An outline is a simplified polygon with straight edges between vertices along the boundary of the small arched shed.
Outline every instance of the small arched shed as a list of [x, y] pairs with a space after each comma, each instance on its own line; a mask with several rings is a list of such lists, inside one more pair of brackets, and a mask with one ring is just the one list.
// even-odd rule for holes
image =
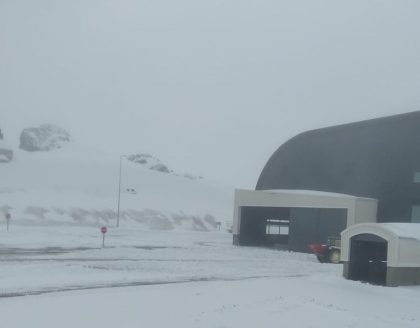
[[414, 223], [363, 223], [349, 227], [341, 233], [342, 243], [341, 259], [344, 265], [343, 274], [346, 279], [357, 280], [388, 286], [411, 285], [420, 285], [420, 224]]

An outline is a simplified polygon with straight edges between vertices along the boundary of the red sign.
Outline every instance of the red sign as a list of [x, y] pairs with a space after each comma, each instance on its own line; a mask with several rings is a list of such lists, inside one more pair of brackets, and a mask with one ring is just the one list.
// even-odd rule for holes
[[107, 233], [107, 228], [108, 227], [104, 226], [102, 228], [101, 226], [101, 231], [103, 234]]

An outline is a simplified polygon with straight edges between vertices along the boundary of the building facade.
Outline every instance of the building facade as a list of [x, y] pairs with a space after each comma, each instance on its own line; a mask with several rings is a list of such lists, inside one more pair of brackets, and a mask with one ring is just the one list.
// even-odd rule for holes
[[235, 193], [233, 231], [233, 243], [237, 245], [250, 246], [268, 246], [300, 252], [310, 252], [309, 245], [313, 243], [326, 243], [329, 237], [339, 237], [341, 232], [349, 226], [364, 222], [376, 222], [377, 200], [366, 198], [360, 198], [348, 195], [324, 192], [304, 190], [272, 190], [268, 191], [236, 190]]
[[314, 190], [352, 195], [358, 197], [378, 199], [378, 222], [420, 222], [420, 111], [410, 113], [375, 119], [304, 132], [291, 139], [277, 149], [268, 161], [261, 174], [255, 190], [291, 189], [304, 190]]

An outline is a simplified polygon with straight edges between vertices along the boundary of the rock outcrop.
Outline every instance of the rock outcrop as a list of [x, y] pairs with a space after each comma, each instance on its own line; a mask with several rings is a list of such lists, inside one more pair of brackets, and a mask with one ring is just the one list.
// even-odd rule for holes
[[28, 128], [23, 130], [20, 136], [20, 148], [26, 151], [47, 151], [60, 148], [66, 143], [70, 141], [70, 134], [65, 130], [57, 126], [50, 124], [44, 124], [37, 128]]
[[13, 157], [13, 151], [9, 149], [3, 148], [0, 144], [0, 163], [6, 163], [12, 161]]
[[173, 171], [171, 170], [157, 158], [149, 154], [133, 154], [128, 156], [127, 155], [127, 159], [137, 164], [140, 164], [145, 166], [152, 170], [164, 173], [173, 173]]
[[12, 161], [13, 157], [13, 152], [10, 148], [5, 145], [3, 141], [4, 137], [3, 133], [2, 132], [0, 128], [0, 163], [6, 163]]
[[192, 180], [197, 180], [203, 178], [200, 176], [195, 176], [191, 174], [187, 173], [180, 174], [171, 169], [166, 165], [160, 161], [160, 159], [149, 154], [143, 153], [139, 153], [137, 154], [132, 154], [127, 156], [128, 160], [134, 163], [143, 165], [149, 169], [163, 173], [170, 174]]

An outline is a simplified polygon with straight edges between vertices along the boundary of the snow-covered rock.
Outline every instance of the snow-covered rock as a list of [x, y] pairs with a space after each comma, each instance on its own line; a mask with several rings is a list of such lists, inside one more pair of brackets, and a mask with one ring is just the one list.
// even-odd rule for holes
[[6, 163], [12, 161], [13, 157], [13, 151], [10, 149], [3, 147], [1, 143], [0, 146], [0, 163]]
[[141, 154], [132, 154], [127, 156], [128, 160], [134, 162], [132, 163], [140, 164], [145, 166], [151, 170], [157, 171], [163, 173], [174, 173], [174, 171], [169, 169], [168, 166], [163, 163], [156, 157], [149, 154], [139, 153]]
[[163, 173], [172, 174], [176, 176], [180, 176], [191, 180], [195, 180], [202, 179], [202, 177], [193, 175], [189, 173], [178, 173], [168, 167], [166, 164], [162, 163], [160, 159], [152, 155], [143, 153], [136, 154], [127, 155], [127, 159], [133, 163], [140, 164], [146, 167], [151, 170], [157, 171]]
[[0, 163], [6, 163], [11, 161], [13, 157], [13, 152], [11, 150], [5, 149], [0, 149]]
[[0, 130], [0, 163], [6, 163], [12, 161], [13, 157], [13, 151], [4, 141], [4, 133], [3, 135], [1, 128]]
[[20, 136], [20, 148], [24, 150], [32, 152], [35, 151], [47, 151], [60, 148], [66, 143], [70, 141], [70, 134], [65, 130], [55, 125], [51, 124], [44, 124], [37, 128], [27, 128], [23, 130]]
[[164, 173], [170, 173], [170, 171], [167, 166], [161, 163], [159, 163], [149, 168], [152, 170], [158, 171]]
[[184, 173], [182, 176], [185, 178], [192, 180], [202, 179], [204, 177], [200, 176], [196, 176], [189, 173]]
[[127, 156], [128, 160], [133, 162], [134, 163], [143, 165], [152, 170], [153, 170], [165, 173], [170, 173], [171, 171], [167, 166], [160, 161], [160, 159], [149, 154], [139, 153], [141, 154], [132, 154]]

